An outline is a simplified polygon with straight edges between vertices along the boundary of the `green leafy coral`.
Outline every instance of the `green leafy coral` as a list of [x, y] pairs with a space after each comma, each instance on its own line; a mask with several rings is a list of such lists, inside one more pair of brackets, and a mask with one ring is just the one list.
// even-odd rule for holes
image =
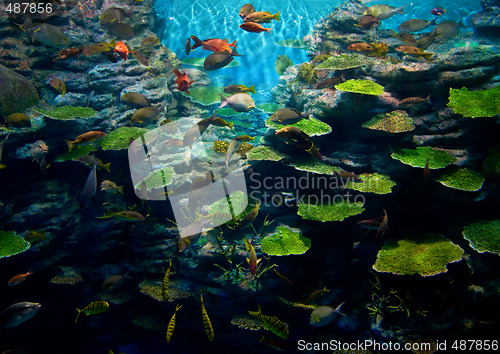
[[484, 161], [482, 167], [482, 172], [485, 177], [490, 178], [496, 178], [500, 177], [500, 144], [489, 149], [487, 158]]
[[364, 63], [363, 59], [360, 55], [354, 54], [341, 54], [339, 55], [329, 56], [328, 58], [317, 65], [316, 69], [319, 70], [331, 69], [332, 70], [344, 70], [352, 68], [360, 67]]
[[117, 150], [128, 149], [131, 142], [146, 133], [148, 129], [136, 127], [119, 127], [112, 132], [107, 134], [104, 138], [97, 143], [97, 144], [101, 146], [103, 150]]
[[[311, 117], [311, 118], [307, 119], [303, 119], [293, 124], [287, 124], [287, 126], [297, 127], [298, 128], [311, 137], [325, 135], [331, 133], [332, 129], [329, 125], [317, 119]], [[277, 130], [282, 129], [284, 125], [277, 123], [271, 121], [271, 118], [268, 118], [265, 123], [267, 127]]]
[[91, 144], [92, 145], [82, 145], [76, 146], [70, 151], [72, 152], [65, 152], [57, 156], [54, 160], [55, 162], [76, 161], [81, 157], [84, 156], [91, 154], [93, 152], [97, 151], [97, 149], [95, 145]]
[[276, 161], [280, 161], [288, 156], [278, 151], [271, 147], [262, 145], [256, 147], [250, 151], [247, 155], [248, 159], [251, 160], [255, 160]]
[[362, 124], [362, 127], [374, 130], [380, 130], [392, 133], [398, 133], [411, 131], [415, 129], [415, 127], [413, 119], [409, 117], [408, 113], [405, 111], [399, 110], [395, 110], [388, 113], [382, 113], [375, 116], [368, 121]]
[[339, 84], [335, 85], [335, 88], [338, 90], [347, 92], [363, 94], [370, 95], [379, 95], [383, 94], [384, 90], [383, 86], [380, 85], [370, 80], [355, 79], [351, 79]]
[[485, 179], [480, 173], [466, 168], [461, 168], [455, 167], [443, 172], [435, 179], [440, 183], [447, 187], [459, 190], [466, 191], [477, 191], [481, 189]]
[[392, 151], [391, 157], [405, 164], [413, 167], [424, 168], [428, 160], [430, 169], [438, 169], [443, 168], [457, 161], [455, 157], [445, 151], [426, 146], [427, 147], [418, 147], [415, 149], [401, 149], [397, 148]]
[[29, 249], [31, 245], [28, 241], [25, 240], [14, 231], [6, 231], [0, 230], [0, 259], [3, 258], [8, 257], [19, 254]]
[[248, 198], [246, 194], [241, 191], [236, 191], [230, 194], [229, 198], [220, 200], [210, 205], [209, 210], [209, 215], [212, 214], [221, 213], [226, 214], [230, 212], [228, 208], [228, 204], [229, 204], [227, 199], [229, 199], [234, 215], [237, 216], [245, 211], [248, 204]]
[[490, 220], [486, 221], [481, 221], [465, 226], [465, 227], [462, 233], [465, 239], [469, 241], [470, 247], [480, 253], [488, 252], [500, 255], [500, 220]]
[[35, 112], [39, 113], [46, 117], [53, 119], [60, 120], [73, 120], [77, 118], [90, 118], [94, 116], [97, 112], [93, 109], [89, 107], [84, 107], [67, 105], [53, 109], [35, 109]]
[[190, 95], [184, 92], [182, 93], [185, 97], [189, 98], [192, 102], [200, 104], [204, 106], [210, 106], [216, 104], [221, 104], [221, 99], [220, 94], [224, 94], [224, 87], [220, 86], [196, 86], [189, 89]]
[[450, 94], [448, 106], [453, 108], [454, 112], [461, 114], [465, 117], [475, 118], [480, 117], [492, 117], [500, 114], [500, 86], [490, 89], [478, 91], [470, 91], [464, 87], [457, 89], [450, 88]]
[[425, 233], [423, 234], [412, 234], [408, 237], [403, 239], [393, 239], [387, 240], [382, 248], [378, 253], [376, 261], [373, 267], [376, 271], [401, 275], [407, 275], [418, 274], [425, 277], [447, 272], [447, 264], [460, 261], [464, 252], [458, 245], [453, 244], [451, 240], [447, 239], [441, 235], [435, 234]]
[[311, 220], [323, 222], [332, 221], [341, 221], [348, 217], [360, 214], [365, 210], [363, 203], [359, 202], [353, 203], [346, 201], [336, 202], [329, 204], [311, 204], [304, 202], [299, 203], [298, 208], [298, 215], [307, 220]]
[[300, 171], [310, 172], [318, 174], [322, 174], [331, 175], [335, 172], [343, 172], [343, 170], [339, 167], [324, 163], [312, 157], [306, 158], [293, 158], [286, 161], [286, 164]]
[[282, 256], [304, 254], [311, 246], [311, 240], [304, 236], [303, 237], [301, 231], [288, 226], [282, 225], [277, 227], [275, 232], [270, 234], [263, 239], [262, 240], [262, 252], [274, 256]]
[[153, 189], [163, 188], [173, 182], [174, 178], [176, 175], [174, 168], [169, 166], [164, 168], [155, 170], [148, 175], [144, 180], [138, 183], [135, 187], [137, 189], [142, 189], [142, 183], [144, 182], [147, 191], [151, 191]]
[[360, 174], [359, 176], [362, 181], [360, 182], [353, 182], [352, 180], [348, 180], [345, 185], [346, 188], [352, 189], [360, 192], [367, 193], [384, 194], [388, 194], [392, 192], [392, 187], [397, 184], [389, 178], [389, 176], [384, 175], [376, 173], [366, 173], [364, 174]]

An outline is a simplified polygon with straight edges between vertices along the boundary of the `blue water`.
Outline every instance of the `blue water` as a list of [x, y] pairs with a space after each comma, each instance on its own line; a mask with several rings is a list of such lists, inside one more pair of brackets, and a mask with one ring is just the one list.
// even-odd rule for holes
[[[157, 0], [154, 5], [158, 17], [165, 19], [166, 25], [159, 35], [163, 44], [176, 53], [181, 60], [196, 57], [206, 57], [210, 52], [198, 48], [188, 56], [184, 52], [185, 41], [193, 34], [201, 39], [216, 38], [228, 38], [230, 42], [237, 40], [238, 52], [244, 56], [235, 59], [242, 64], [236, 67], [219, 69], [208, 74], [215, 85], [242, 84], [249, 86], [255, 84], [260, 95], [256, 102], [268, 102], [270, 89], [278, 83], [279, 75], [275, 72], [274, 64], [277, 56], [285, 54], [296, 64], [304, 62], [308, 60], [305, 50], [285, 47], [275, 44], [282, 39], [301, 39], [310, 33], [317, 21], [330, 13], [344, 1], [306, 0], [263, 0], [251, 2], [257, 11], [268, 11], [274, 14], [280, 10], [281, 23], [273, 20], [271, 24], [263, 24], [267, 28], [273, 28], [271, 33], [249, 33], [239, 28], [242, 21], [238, 14], [245, 1], [228, 0], [224, 1], [204, 0], [191, 1], [179, 0]], [[402, 22], [412, 18], [418, 18], [430, 20], [434, 17], [430, 12], [432, 8], [439, 6], [445, 8], [447, 12], [440, 18], [457, 21], [466, 18], [481, 8], [479, 1], [462, 0], [450, 1], [368, 1], [364, 0], [367, 6], [382, 3], [396, 7], [408, 5], [405, 9], [406, 15], [398, 14], [382, 22], [382, 29], [396, 29]]]

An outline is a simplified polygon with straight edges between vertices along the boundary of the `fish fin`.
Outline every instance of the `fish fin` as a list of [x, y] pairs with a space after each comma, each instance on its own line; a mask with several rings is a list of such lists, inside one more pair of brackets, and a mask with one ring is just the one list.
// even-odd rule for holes
[[226, 97], [221, 94], [219, 94], [221, 97], [221, 105], [218, 107], [221, 108], [227, 105], [228, 103], [228, 101]]
[[280, 20], [279, 13], [280, 15], [280, 11], [279, 11], [272, 17], [275, 18], [278, 22], [282, 22]]
[[109, 174], [110, 170], [110, 164], [112, 163], [106, 163], [108, 164], [103, 164], [102, 168], [103, 167]]
[[227, 125], [230, 129], [234, 129], [233, 126], [234, 123], [233, 122], [229, 122], [231, 123], [227, 123], [229, 124]]
[[[248, 239], [244, 238], [245, 247], [247, 251], [250, 251], [251, 247], [251, 243]], [[248, 257], [247, 260], [248, 261], [249, 261]]]
[[195, 42], [194, 45], [190, 48], [194, 49], [197, 48], [201, 46], [203, 46], [203, 42], [198, 38], [195, 36], [193, 34], [190, 38]]
[[69, 151], [67, 152], [71, 152], [74, 146], [74, 143], [72, 141], [66, 140], [66, 144], [67, 144]]
[[230, 45], [229, 43], [229, 46], [236, 47], [236, 44], [237, 40], [233, 41]]
[[174, 69], [173, 72], [177, 77], [183, 76], [182, 75], [178, 69]]
[[252, 93], [256, 94], [255, 88], [253, 84], [252, 86], [251, 86], [247, 88], [247, 92], [252, 92]]
[[232, 52], [231, 50], [231, 55], [234, 56], [244, 56], [240, 54], [236, 51], [236, 48], [233, 48]]
[[432, 19], [434, 20], [429, 21], [429, 26], [432, 26], [437, 24], [437, 18]]
[[423, 56], [426, 61], [430, 61], [430, 60], [433, 55], [433, 53], [424, 53]]
[[406, 5], [399, 7], [395, 9], [395, 13], [404, 14], [406, 13], [402, 10], [406, 7], [408, 6]]
[[123, 188], [124, 190], [124, 186], [121, 186], [117, 187], [118, 192], [123, 195], [124, 193]]
[[265, 31], [269, 33], [271, 33], [272, 28], [265, 28]]
[[82, 311], [83, 313], [83, 310], [79, 310], [78, 307], [76, 310], [78, 311], [77, 318], [76, 316], [75, 323], [77, 323], [77, 321], [81, 313]]

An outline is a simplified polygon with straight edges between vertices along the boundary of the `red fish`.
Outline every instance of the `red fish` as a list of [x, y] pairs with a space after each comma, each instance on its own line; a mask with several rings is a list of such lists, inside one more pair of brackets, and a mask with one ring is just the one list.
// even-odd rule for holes
[[225, 40], [220, 39], [216, 38], [207, 39], [203, 41], [193, 35], [191, 38], [196, 43], [190, 48], [193, 49], [200, 47], [203, 49], [214, 52], [223, 51], [231, 52], [232, 51], [231, 47], [236, 47], [236, 40], [230, 44]]
[[33, 274], [30, 269], [27, 273], [22, 274], [22, 273], [17, 275], [13, 277], [9, 280], [8, 285], [11, 286], [16, 285], [24, 281], [29, 275]]
[[121, 41], [119, 41], [114, 48], [114, 51], [118, 53], [122, 58], [122, 59], [127, 60], [129, 54], [134, 52], [130, 51], [129, 51], [128, 47]]
[[174, 69], [173, 71], [177, 78], [176, 79], [175, 83], [177, 84], [177, 88], [179, 91], [183, 91], [189, 94], [189, 93], [188, 89], [193, 82], [195, 82], [194, 80], [190, 82], [188, 77], [186, 73], [180, 73], [178, 69]]

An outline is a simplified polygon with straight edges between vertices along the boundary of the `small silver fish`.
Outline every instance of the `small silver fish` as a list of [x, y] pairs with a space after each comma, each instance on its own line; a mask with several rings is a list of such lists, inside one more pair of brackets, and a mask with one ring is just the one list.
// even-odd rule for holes
[[2, 312], [0, 314], [0, 329], [8, 328], [12, 328], [17, 326], [22, 323], [30, 319], [37, 313], [41, 306], [39, 303], [24, 302], [20, 302], [10, 306]]

